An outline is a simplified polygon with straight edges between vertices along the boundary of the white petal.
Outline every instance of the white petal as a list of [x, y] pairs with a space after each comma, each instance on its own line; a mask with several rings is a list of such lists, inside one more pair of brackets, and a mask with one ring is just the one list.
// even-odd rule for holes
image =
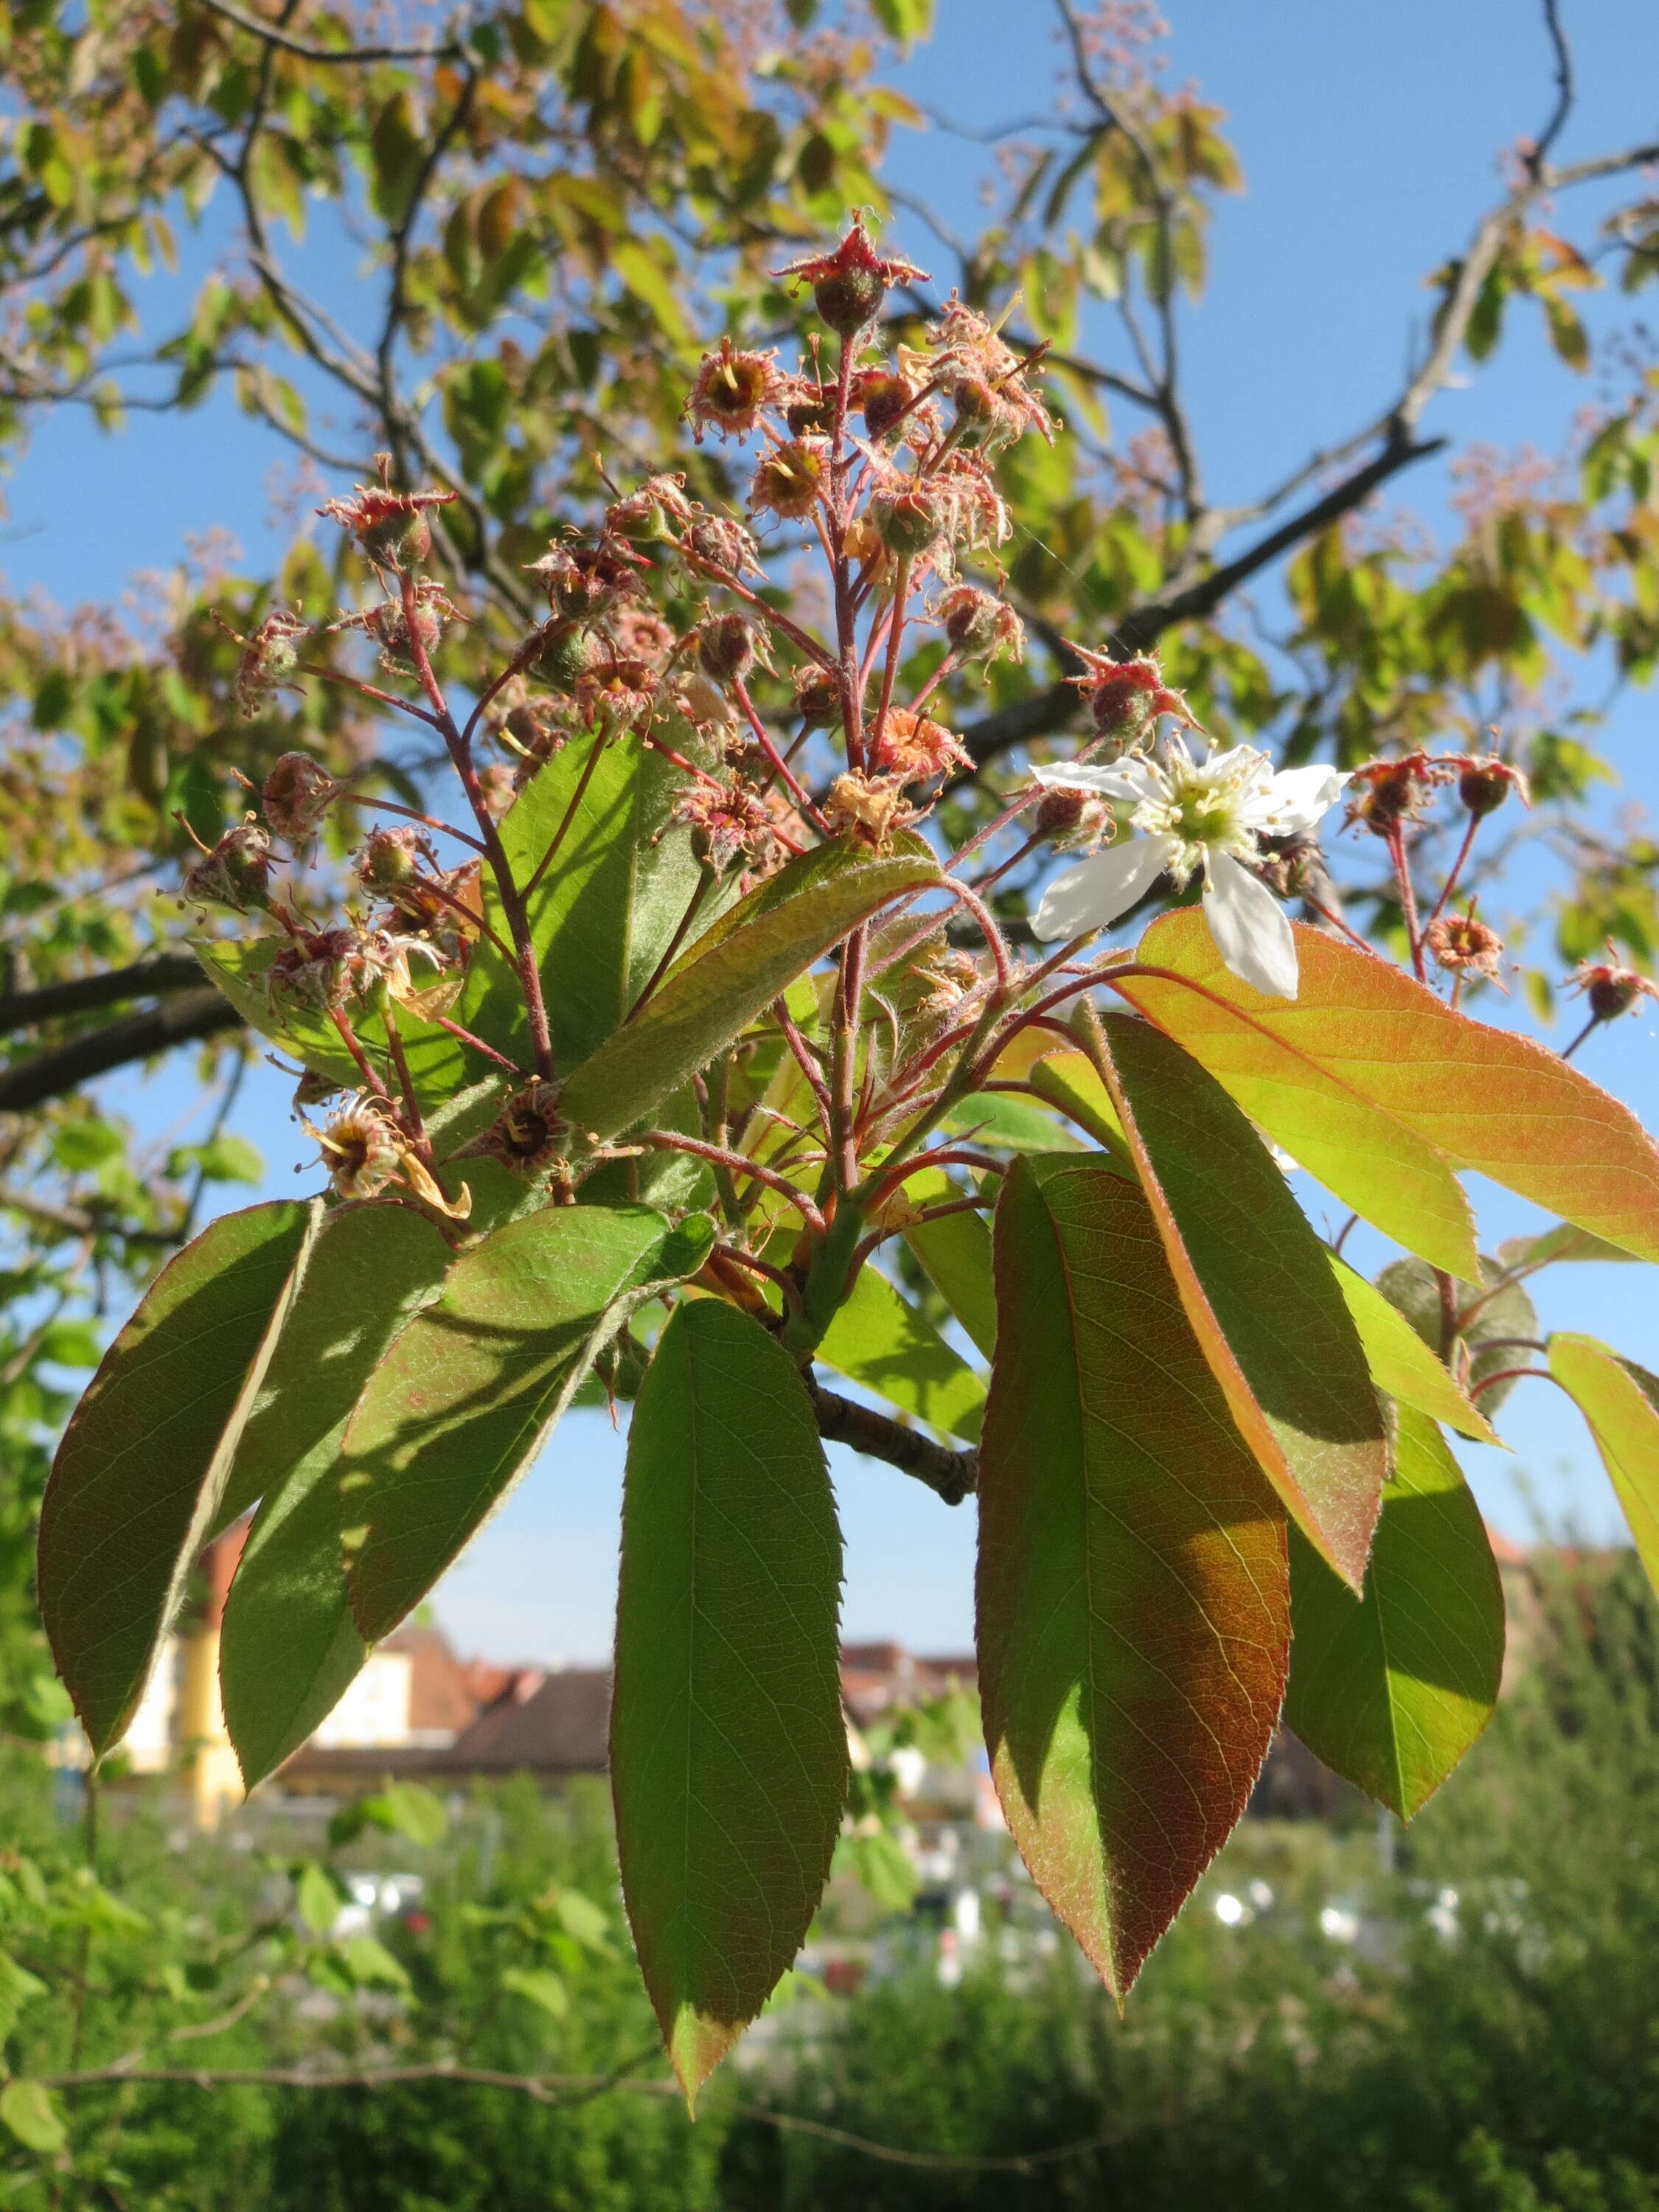
[[1111, 798], [1138, 803], [1163, 791], [1162, 781], [1152, 764], [1136, 759], [1126, 763], [1101, 766], [1043, 765], [1031, 770], [1035, 779], [1045, 787], [1081, 790]]
[[1064, 872], [1046, 888], [1031, 925], [1040, 939], [1064, 939], [1109, 927], [1139, 900], [1166, 867], [1175, 841], [1163, 836], [1131, 837]]
[[1298, 966], [1293, 932], [1285, 911], [1266, 886], [1228, 854], [1211, 849], [1202, 907], [1212, 937], [1229, 970], [1264, 994], [1294, 1000], [1298, 988]]
[[1264, 794], [1252, 799], [1247, 811], [1251, 826], [1274, 835], [1292, 835], [1311, 829], [1338, 799], [1349, 780], [1347, 774], [1317, 764], [1278, 772]]

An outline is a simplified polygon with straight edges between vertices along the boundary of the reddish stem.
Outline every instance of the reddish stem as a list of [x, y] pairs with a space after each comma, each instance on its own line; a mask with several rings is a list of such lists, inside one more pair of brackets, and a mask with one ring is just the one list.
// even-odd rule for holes
[[755, 708], [746, 686], [740, 676], [732, 678], [732, 689], [756, 739], [775, 774], [781, 779], [799, 808], [819, 831], [827, 835], [829, 826], [824, 816], [787, 764]]

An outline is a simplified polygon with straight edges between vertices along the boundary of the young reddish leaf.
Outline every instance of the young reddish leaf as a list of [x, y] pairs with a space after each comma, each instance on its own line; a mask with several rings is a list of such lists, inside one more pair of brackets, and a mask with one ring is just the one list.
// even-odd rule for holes
[[[1527, 1039], [1469, 1021], [1396, 967], [1306, 926], [1296, 926], [1302, 981], [1296, 1001], [1262, 999], [1222, 967], [1200, 915], [1181, 913], [1164, 917], [1143, 939], [1139, 957], [1190, 979], [1190, 986], [1138, 978], [1125, 988], [1163, 1026], [1195, 1027], [1203, 1042], [1189, 1044], [1224, 1082], [1241, 1022], [1253, 1040], [1258, 1073], [1271, 1058], [1317, 1069], [1464, 1168], [1475, 1170], [1639, 1258], [1659, 1261], [1659, 1152], [1627, 1109], [1554, 1054]], [[1469, 1279], [1478, 1276], [1474, 1267], [1423, 1251], [1423, 1255]], [[1217, 1060], [1204, 1030], [1231, 1024]], [[1177, 990], [1206, 1011], [1171, 1012], [1170, 994]], [[1240, 1098], [1265, 1127], [1274, 1123]]]
[[822, 1444], [798, 1369], [769, 1334], [750, 1317], [714, 1299], [683, 1302], [663, 1333], [633, 1413], [625, 1483], [611, 1761], [623, 1891], [641, 1967], [676, 2072], [689, 2100], [792, 1964], [818, 1904], [838, 1832], [848, 1768], [836, 1635], [842, 1550]]
[[561, 1110], [576, 1128], [603, 1140], [630, 1126], [666, 1092], [702, 1068], [803, 971], [889, 900], [936, 879], [938, 864], [929, 856], [905, 852], [878, 859], [839, 844], [820, 848], [792, 861], [724, 915], [672, 969], [641, 1012], [575, 1071], [565, 1085]]
[[1581, 1334], [1562, 1332], [1549, 1338], [1549, 1370], [1574, 1400], [1589, 1425], [1650, 1583], [1659, 1591], [1659, 1378], [1595, 1340]]
[[599, 1350], [653, 1287], [694, 1273], [707, 1255], [713, 1229], [705, 1217], [692, 1216], [677, 1228], [650, 1207], [550, 1206], [493, 1232], [454, 1262], [439, 1299], [409, 1322], [366, 1386], [345, 1431], [340, 1483], [352, 1608], [361, 1635], [373, 1642], [392, 1630], [421, 1599], [534, 1461]]
[[60, 1443], [41, 1510], [38, 1591], [56, 1662], [96, 1753], [118, 1742], [132, 1718], [157, 1648], [181, 1604], [197, 1555], [214, 1525], [234, 1452], [259, 1387], [317, 1222], [315, 1206], [282, 1201], [221, 1217], [167, 1265], [106, 1354]]
[[831, 1367], [932, 1426], [972, 1443], [980, 1437], [986, 1389], [981, 1378], [889, 1280], [867, 1266], [861, 1269], [849, 1296], [837, 1310], [817, 1348], [819, 1356]]
[[1122, 1994], [1243, 1811], [1278, 1718], [1288, 1660], [1289, 1613], [1284, 1511], [1235, 1426], [1182, 1309], [1148, 1203], [1137, 1186], [1093, 1162], [1064, 1155], [1018, 1161], [1005, 1179], [994, 1225], [999, 1339], [981, 1451], [977, 1627], [983, 1722], [996, 1784], [1017, 1843], [1038, 1885], [1114, 1993]]
[[343, 1207], [325, 1221], [234, 1457], [228, 1489], [263, 1502], [249, 1531], [225, 1607], [219, 1667], [226, 1724], [249, 1789], [289, 1755], [336, 1704], [367, 1656], [351, 1616], [341, 1547], [338, 1461], [345, 1426], [360, 1392], [416, 1308], [436, 1293], [453, 1255], [432, 1221], [404, 1205], [378, 1203]]
[[1243, 1436], [1304, 1534], [1356, 1591], [1359, 1589], [1388, 1465], [1382, 1416], [1361, 1345], [1329, 1266], [1328, 1251], [1314, 1233], [1267, 1151], [1218, 1083], [1185, 1052], [1145, 1021], [1115, 1014], [1103, 1025], [1108, 1055], [1103, 1072], [1158, 1230], [1184, 1310]]
[[1333, 1253], [1330, 1263], [1361, 1343], [1373, 1380], [1378, 1389], [1469, 1437], [1502, 1449], [1502, 1439], [1406, 1316], [1379, 1291]]
[[[1318, 1063], [1312, 1049], [1317, 1032], [1307, 1039], [1273, 1019], [1273, 1009], [1294, 1013], [1297, 1006], [1262, 997], [1238, 981], [1223, 965], [1200, 915], [1169, 915], [1144, 937], [1137, 957], [1170, 971], [1170, 975], [1133, 975], [1114, 983], [1123, 997], [1203, 1063], [1244, 1112], [1344, 1203], [1412, 1252], [1456, 1274], [1475, 1271], [1473, 1213], [1450, 1163], [1434, 1147]], [[1193, 929], [1166, 927], [1191, 920]]]
[[1363, 1595], [1358, 1604], [1293, 1529], [1290, 1539], [1293, 1641], [1285, 1721], [1325, 1764], [1408, 1820], [1444, 1781], [1486, 1726], [1498, 1695], [1504, 1648], [1504, 1608], [1498, 1574], [1480, 1514], [1436, 1424], [1421, 1413], [1400, 1407], [1394, 1474], [1386, 1489]]

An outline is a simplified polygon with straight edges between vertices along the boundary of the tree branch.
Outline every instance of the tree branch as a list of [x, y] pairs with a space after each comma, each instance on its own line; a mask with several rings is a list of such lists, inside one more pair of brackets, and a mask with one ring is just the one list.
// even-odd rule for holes
[[927, 1485], [948, 1504], [957, 1505], [976, 1488], [978, 1467], [977, 1450], [957, 1451], [939, 1444], [878, 1412], [823, 1389], [809, 1375], [806, 1381], [821, 1436], [828, 1442], [842, 1443], [866, 1455], [880, 1459]]
[[185, 1042], [199, 1040], [242, 1025], [242, 1016], [216, 989], [210, 986], [176, 993], [155, 1009], [123, 1017], [102, 1029], [22, 1060], [0, 1073], [0, 1112], [19, 1112], [68, 1092], [88, 1080]]
[[[1378, 485], [1400, 471], [1443, 448], [1445, 440], [1416, 441], [1402, 433], [1370, 461], [1238, 555], [1182, 590], [1131, 609], [1121, 617], [1109, 640], [1115, 650], [1127, 656], [1146, 652], [1167, 629], [1208, 617], [1243, 582], [1285, 551], [1360, 505]], [[987, 716], [962, 732], [963, 741], [976, 764], [952, 781], [965, 781], [1008, 750], [1063, 727], [1079, 702], [1077, 692], [1062, 681]]]
[[0, 1035], [58, 1017], [90, 1011], [124, 1000], [201, 986], [203, 978], [200, 963], [191, 955], [161, 955], [123, 968], [0, 995]]
[[[40, 2077], [48, 2087], [64, 2090], [134, 2083], [180, 2086], [207, 2091], [223, 2086], [242, 2085], [316, 2091], [374, 2089], [401, 2084], [447, 2081], [514, 2093], [544, 2106], [581, 2101], [600, 2094], [625, 2093], [681, 2103], [684, 2093], [677, 2082], [620, 2075], [520, 2075], [441, 2061], [319, 2074], [301, 2068], [152, 2068], [122, 2064]], [[1085, 2156], [1122, 2141], [1127, 2131], [1121, 2129], [1033, 2151], [998, 2155], [928, 2152], [883, 2144], [808, 2118], [739, 2101], [728, 2107], [732, 2116], [826, 2141], [884, 2162], [919, 2170], [1030, 2174], [1074, 2157]]]
[[356, 46], [337, 49], [319, 47], [296, 38], [275, 24], [246, 14], [222, 0], [198, 0], [209, 12], [278, 48], [308, 61], [331, 65], [360, 65], [386, 62], [436, 60], [459, 57], [461, 48], [454, 41], [428, 46]]

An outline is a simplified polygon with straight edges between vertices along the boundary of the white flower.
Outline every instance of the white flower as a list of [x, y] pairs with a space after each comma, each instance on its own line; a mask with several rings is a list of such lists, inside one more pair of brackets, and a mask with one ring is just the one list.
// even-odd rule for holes
[[1139, 755], [1105, 767], [1040, 767], [1034, 773], [1042, 785], [1085, 791], [1130, 805], [1132, 836], [1060, 874], [1047, 887], [1032, 924], [1040, 939], [1069, 939], [1110, 926], [1166, 872], [1182, 888], [1198, 869], [1204, 874], [1203, 911], [1212, 938], [1228, 969], [1262, 994], [1291, 999], [1297, 995], [1298, 975], [1294, 937], [1284, 908], [1249, 868], [1260, 859], [1260, 836], [1286, 836], [1310, 831], [1336, 800], [1349, 778], [1320, 765], [1275, 772], [1267, 755], [1242, 745], [1195, 763], [1179, 738], [1165, 741], [1162, 760]]

